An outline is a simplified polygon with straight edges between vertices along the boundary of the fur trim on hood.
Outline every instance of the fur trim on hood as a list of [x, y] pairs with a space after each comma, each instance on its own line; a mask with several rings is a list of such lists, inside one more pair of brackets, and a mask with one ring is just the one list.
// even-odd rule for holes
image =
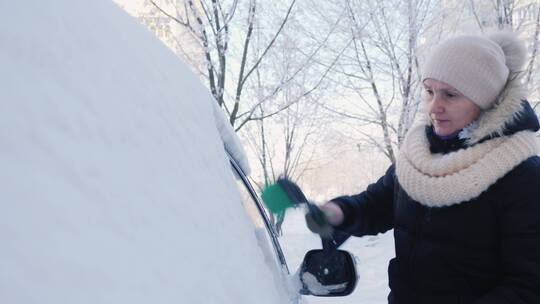
[[484, 139], [503, 135], [507, 126], [511, 125], [519, 118], [520, 114], [524, 109], [522, 103], [526, 95], [526, 91], [521, 82], [519, 75], [514, 75], [515, 78], [509, 80], [499, 98], [491, 109], [482, 112], [475, 122], [463, 129], [466, 139], [466, 145], [471, 146], [479, 142]]

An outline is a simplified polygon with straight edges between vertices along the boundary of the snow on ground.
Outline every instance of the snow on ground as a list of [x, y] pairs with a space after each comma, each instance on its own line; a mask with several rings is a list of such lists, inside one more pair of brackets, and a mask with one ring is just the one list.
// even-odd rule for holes
[[265, 262], [250, 222], [242, 207], [213, 118], [209, 93], [188, 69], [144, 27], [109, 0], [0, 1], [0, 142], [0, 200], [2, 204], [0, 215], [0, 261], [0, 303], [217, 303], [288, 303], [278, 279]]
[[[310, 304], [328, 303], [329, 304], [383, 304], [387, 303], [387, 296], [389, 292], [387, 270], [389, 260], [395, 256], [394, 251], [393, 230], [376, 236], [370, 236], [359, 238], [353, 237], [348, 240], [340, 249], [346, 250], [354, 254], [357, 259], [357, 270], [359, 274], [359, 280], [356, 289], [351, 295], [344, 297], [316, 297], [310, 296], [306, 297], [306, 301]], [[304, 255], [308, 250], [321, 248], [320, 238], [316, 235], [310, 232], [306, 227], [304, 217], [304, 211], [301, 209], [288, 209], [283, 226], [283, 236], [279, 238], [290, 269], [294, 272], [300, 265]]]

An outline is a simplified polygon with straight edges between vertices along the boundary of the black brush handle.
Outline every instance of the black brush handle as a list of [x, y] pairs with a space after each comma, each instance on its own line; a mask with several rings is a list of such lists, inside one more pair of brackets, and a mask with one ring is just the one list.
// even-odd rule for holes
[[[279, 178], [277, 182], [280, 186], [286, 193], [291, 200], [292, 200], [294, 204], [299, 205], [305, 203], [307, 206], [309, 212], [315, 221], [320, 225], [328, 224], [325, 215], [319, 207], [312, 203], [308, 201], [306, 197], [298, 185], [286, 178]], [[326, 239], [321, 237], [322, 245], [324, 250], [332, 251], [335, 250], [345, 242], [350, 236], [350, 234], [336, 230], [334, 228], [331, 238]]]
[[278, 185], [285, 191], [288, 197], [292, 200], [294, 204], [298, 205], [304, 203], [308, 203], [307, 199], [301, 190], [299, 186], [298, 186], [293, 182], [286, 178], [279, 178], [277, 181]]
[[288, 197], [292, 200], [295, 205], [306, 204], [309, 212], [317, 223], [317, 224], [322, 225], [328, 224], [325, 215], [317, 206], [312, 203], [308, 201], [306, 197], [300, 188], [300, 187], [290, 180], [286, 178], [279, 178], [277, 181], [278, 185], [284, 190]]

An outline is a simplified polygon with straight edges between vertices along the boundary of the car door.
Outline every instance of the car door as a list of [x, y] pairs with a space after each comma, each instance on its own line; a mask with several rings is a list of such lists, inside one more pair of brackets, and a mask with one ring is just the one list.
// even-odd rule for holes
[[269, 218], [270, 214], [262, 202], [246, 176], [240, 167], [233, 158], [230, 158], [232, 172], [235, 177], [242, 200], [242, 204], [245, 209], [248, 216], [252, 222], [255, 228], [255, 234], [259, 245], [262, 249], [266, 264], [273, 270], [276, 278], [281, 281], [288, 293], [292, 303], [299, 303], [300, 299], [298, 292], [298, 286], [294, 286], [292, 281], [287, 263], [279, 242], [277, 234]]

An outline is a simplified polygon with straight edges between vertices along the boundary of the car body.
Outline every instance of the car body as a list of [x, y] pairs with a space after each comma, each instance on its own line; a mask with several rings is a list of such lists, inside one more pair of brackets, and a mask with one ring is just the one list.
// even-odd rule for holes
[[[57, 0], [45, 2], [34, 0], [0, 4], [1, 73], [0, 108], [0, 198], [3, 208], [0, 218], [1, 259], [3, 264], [0, 273], [0, 303], [7, 303], [294, 303], [301, 300], [291, 281], [270, 227], [254, 225], [244, 206], [232, 172], [226, 145], [237, 141], [231, 133], [223, 133], [216, 115], [215, 102], [196, 76], [145, 28], [109, 0]], [[232, 157], [236, 163], [246, 163], [243, 159]], [[266, 248], [262, 236], [270, 237]]]

